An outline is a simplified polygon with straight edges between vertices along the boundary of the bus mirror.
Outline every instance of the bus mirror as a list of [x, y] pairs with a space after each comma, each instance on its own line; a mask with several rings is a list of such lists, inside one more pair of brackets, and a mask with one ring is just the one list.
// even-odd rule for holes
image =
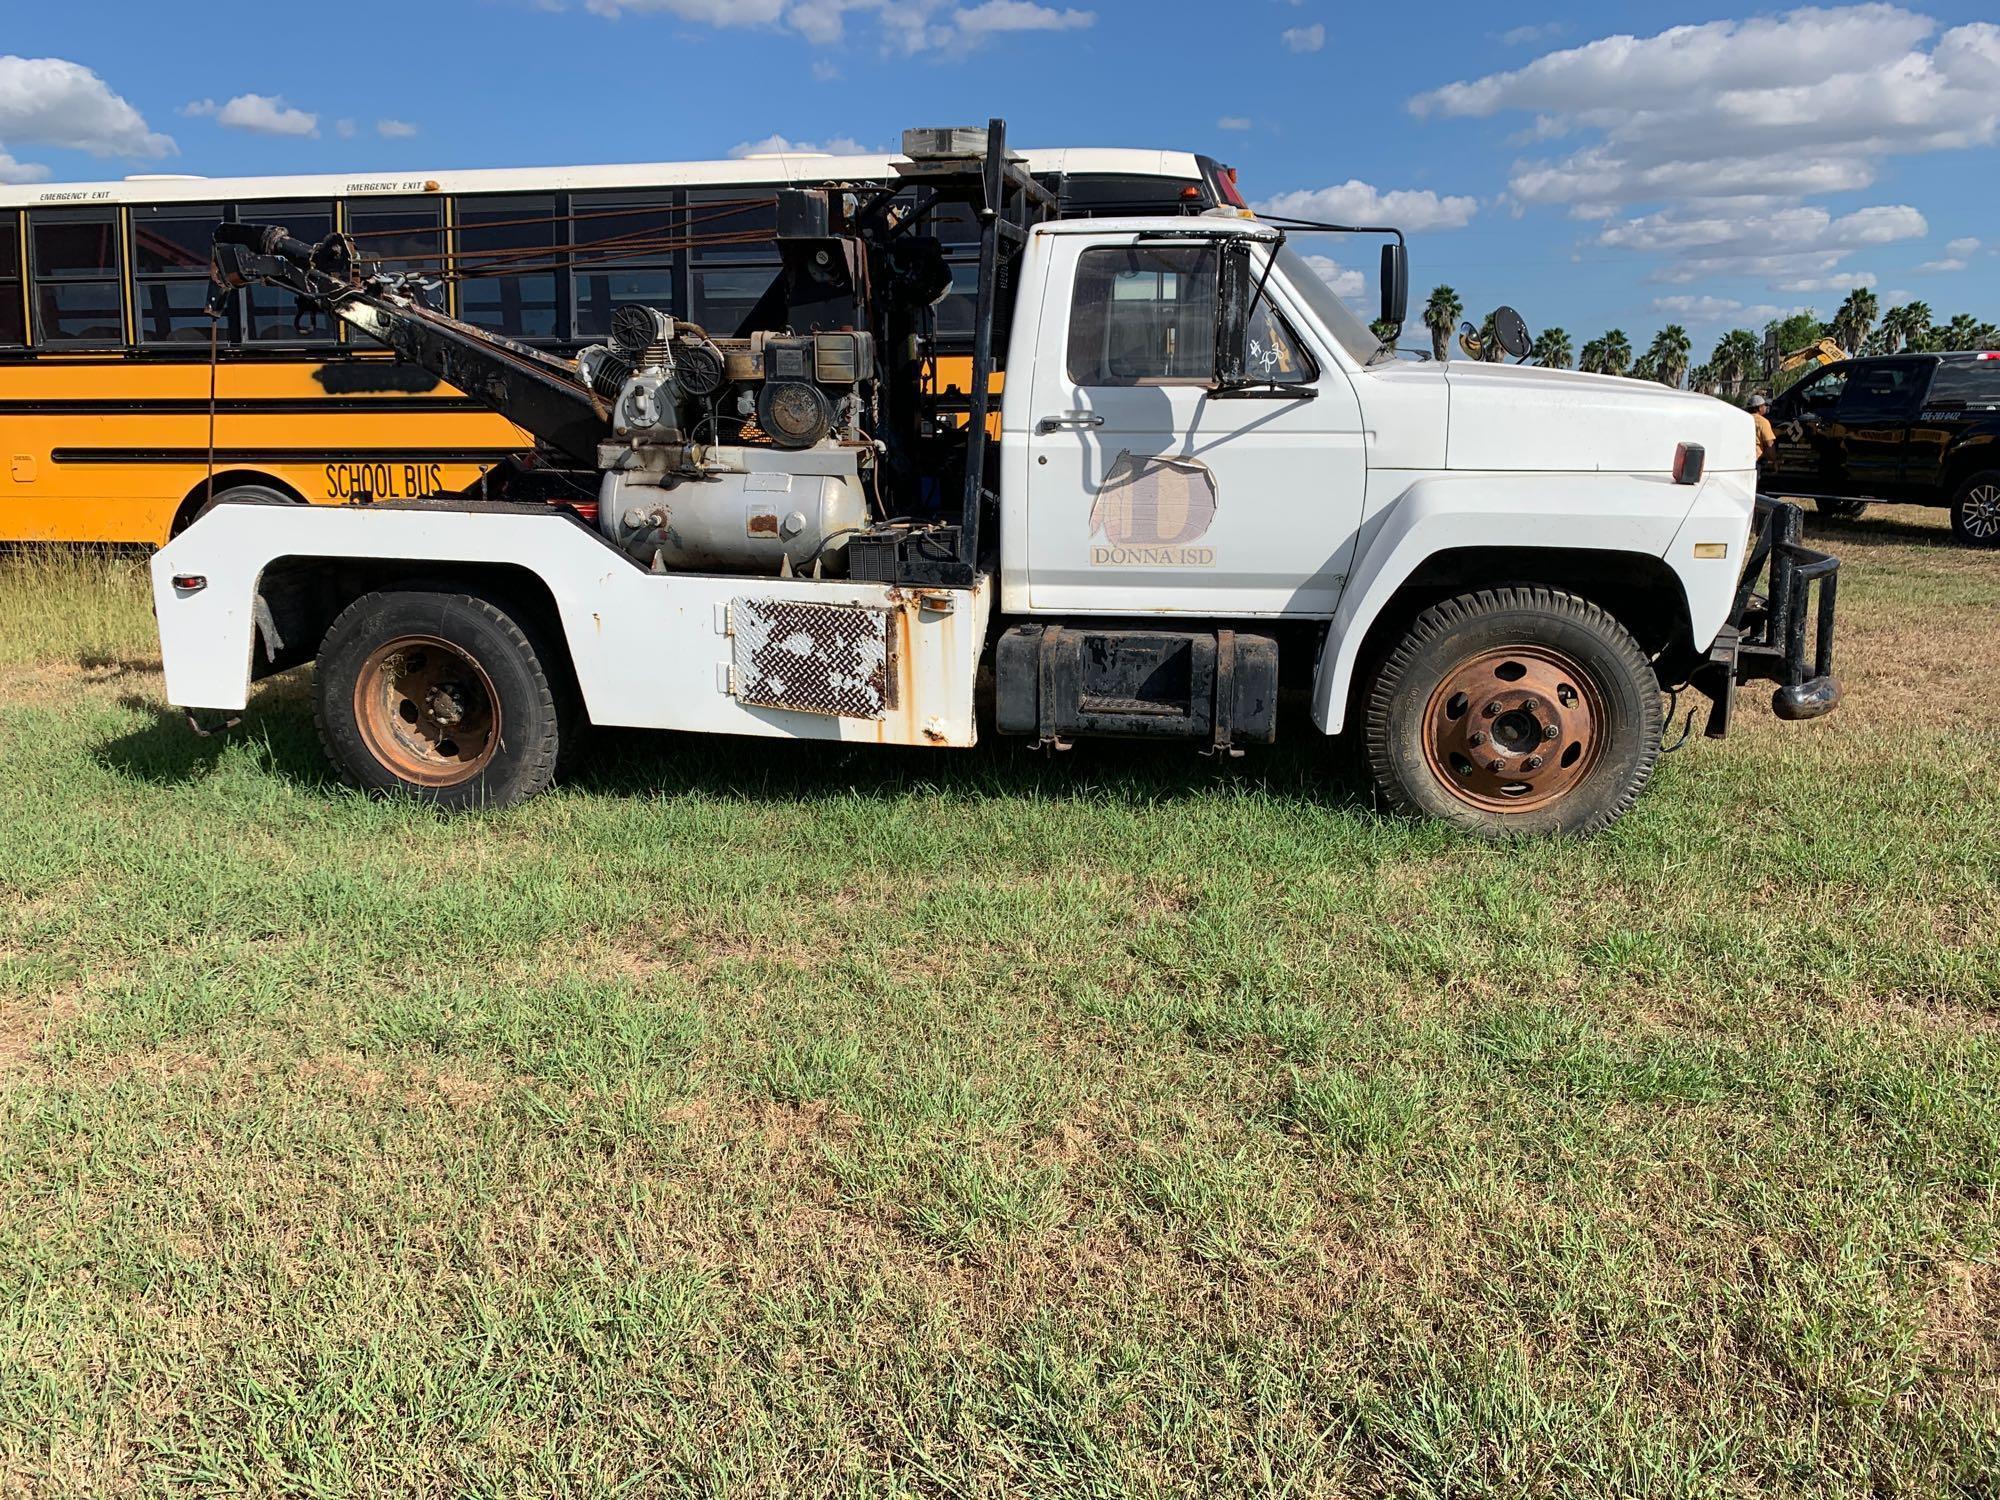
[[1394, 241], [1383, 245], [1380, 266], [1381, 321], [1399, 327], [1406, 319], [1408, 296], [1408, 267], [1406, 247], [1401, 241]]

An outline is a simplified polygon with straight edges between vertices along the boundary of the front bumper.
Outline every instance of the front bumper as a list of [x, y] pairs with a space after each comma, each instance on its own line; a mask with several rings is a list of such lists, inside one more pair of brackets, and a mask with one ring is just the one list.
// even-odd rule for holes
[[1690, 680], [1711, 698], [1713, 706], [1705, 732], [1713, 738], [1727, 734], [1738, 684], [1763, 679], [1779, 683], [1772, 696], [1772, 709], [1782, 720], [1797, 721], [1820, 717], [1837, 707], [1842, 691], [1833, 671], [1833, 644], [1839, 558], [1802, 545], [1803, 512], [1800, 506], [1759, 495], [1755, 500], [1750, 549], [1727, 622]]

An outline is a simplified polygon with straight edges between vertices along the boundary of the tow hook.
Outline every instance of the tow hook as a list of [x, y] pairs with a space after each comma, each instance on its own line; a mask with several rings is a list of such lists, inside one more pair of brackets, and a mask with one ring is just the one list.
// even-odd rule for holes
[[205, 738], [212, 737], [226, 733], [241, 723], [241, 714], [232, 714], [208, 727], [202, 725], [193, 709], [184, 710], [188, 727], [195, 735]]

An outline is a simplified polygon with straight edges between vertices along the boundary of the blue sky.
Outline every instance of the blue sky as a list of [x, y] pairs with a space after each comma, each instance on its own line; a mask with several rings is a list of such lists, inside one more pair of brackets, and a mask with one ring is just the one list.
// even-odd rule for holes
[[[1665, 321], [1688, 325], [1701, 355], [1723, 329], [1808, 305], [1828, 316], [1849, 285], [1872, 284], [1884, 306], [1910, 298], [2000, 321], [2000, 30], [1992, 2], [1757, 10], [1739, 6], [1369, 4], [1297, 0], [411, 0], [399, 6], [291, 7], [213, 0], [196, 9], [148, 4], [10, 5], [0, 55], [0, 178], [72, 180], [155, 170], [200, 173], [391, 170], [712, 157], [768, 140], [891, 148], [904, 126], [1006, 118], [1023, 144], [1169, 146], [1204, 151], [1237, 165], [1250, 198], [1324, 216], [1385, 213], [1410, 228], [1415, 293], [1448, 280], [1474, 314], [1507, 300], [1536, 328], [1559, 322], [1578, 342], [1616, 324], [1641, 344]], [[1373, 253], [1324, 241], [1308, 247], [1358, 267]]]

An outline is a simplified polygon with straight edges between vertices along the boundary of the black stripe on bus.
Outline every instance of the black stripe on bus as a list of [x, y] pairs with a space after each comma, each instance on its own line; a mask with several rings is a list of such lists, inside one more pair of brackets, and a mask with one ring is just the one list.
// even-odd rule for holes
[[[311, 414], [398, 413], [470, 410], [491, 411], [487, 404], [465, 396], [417, 396], [397, 395], [254, 398], [223, 398], [214, 403], [218, 414]], [[0, 416], [15, 415], [54, 416], [90, 415], [205, 414], [211, 408], [207, 398], [132, 398], [0, 399]]]
[[[254, 463], [289, 464], [436, 462], [493, 463], [526, 448], [412, 448], [337, 450], [322, 447], [305, 449], [218, 448], [213, 456], [217, 465]], [[210, 454], [208, 448], [105, 448], [59, 448], [51, 451], [51, 461], [60, 464], [207, 464]]]

